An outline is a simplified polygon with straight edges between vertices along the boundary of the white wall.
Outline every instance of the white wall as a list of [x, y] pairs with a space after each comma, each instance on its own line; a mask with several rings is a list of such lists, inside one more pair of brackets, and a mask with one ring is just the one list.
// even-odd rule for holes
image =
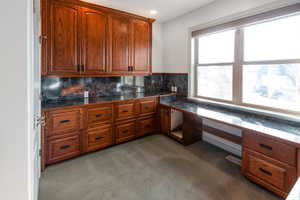
[[[193, 30], [198, 30], [202, 28], [224, 23], [232, 20], [251, 15], [290, 4], [295, 2], [299, 2], [299, 0], [225, 0], [215, 0], [214, 2], [192, 12], [164, 23], [163, 26], [163, 68], [164, 72], [175, 73], [189, 72], [190, 54], [190, 32]], [[210, 133], [205, 133], [203, 139], [212, 144], [220, 147], [236, 155], [241, 155], [241, 147], [239, 146], [209, 134]], [[241, 130], [211, 122], [205, 120], [204, 124], [223, 130], [235, 135], [241, 132]]]
[[296, 2], [299, 2], [299, 0], [225, 0], [215, 0], [214, 2], [192, 12], [167, 22], [163, 24], [163, 62], [164, 72], [188, 72], [189, 57], [188, 54], [189, 44], [188, 46], [189, 38], [189, 29], [197, 27], [198, 29], [215, 24], [221, 23], [235, 19], [268, 10], [280, 7], [281, 6]]
[[7, 0], [1, 2], [0, 22], [1, 26], [0, 37], [0, 64], [1, 68], [0, 89], [1, 94], [0, 103], [0, 189], [0, 199], [7, 200], [28, 200], [30, 194], [29, 190], [30, 186], [29, 181], [29, 153], [28, 112], [29, 114], [28, 105], [28, 67], [29, 57], [27, 48], [28, 34], [27, 35], [28, 28], [27, 23], [30, 7], [32, 2], [28, 0]]
[[162, 50], [163, 46], [162, 36], [162, 24], [158, 22], [154, 22], [153, 24], [152, 43], [152, 72], [163, 72], [163, 66], [162, 64], [163, 54]]

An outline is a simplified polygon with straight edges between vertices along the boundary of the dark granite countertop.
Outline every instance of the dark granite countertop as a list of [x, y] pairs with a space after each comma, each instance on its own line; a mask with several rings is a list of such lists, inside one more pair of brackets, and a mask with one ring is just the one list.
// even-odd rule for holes
[[159, 96], [171, 94], [171, 92], [145, 92], [143, 93], [130, 93], [119, 95], [106, 96], [100, 97], [82, 98], [62, 99], [54, 100], [42, 101], [42, 109], [45, 110], [58, 108], [72, 106], [86, 105], [97, 104], [101, 103], [117, 101], [135, 99], [149, 97], [155, 96]]
[[192, 101], [187, 98], [172, 96], [174, 97], [162, 97], [159, 104], [168, 106], [178, 110], [198, 115], [203, 118], [214, 120], [220, 122], [242, 128], [256, 131], [283, 139], [289, 142], [295, 143], [296, 145], [300, 147], [300, 122], [295, 122], [281, 119], [243, 111], [239, 111], [219, 106], [216, 106], [203, 103], [197, 103]]

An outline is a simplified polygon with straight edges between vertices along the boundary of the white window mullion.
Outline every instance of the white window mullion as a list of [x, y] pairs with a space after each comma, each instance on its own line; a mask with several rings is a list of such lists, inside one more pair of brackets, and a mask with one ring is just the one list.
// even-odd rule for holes
[[242, 89], [243, 87], [242, 82], [243, 71], [242, 73], [243, 67], [244, 47], [244, 42], [243, 37], [244, 39], [244, 33], [242, 28], [241, 28], [236, 31], [235, 44], [235, 58], [233, 74], [233, 99], [234, 103], [240, 105], [242, 101]]
[[198, 38], [194, 38], [194, 62], [193, 60], [194, 64], [193, 66], [194, 78], [194, 95], [192, 96], [197, 96], [198, 94], [198, 83], [197, 70], [197, 66], [199, 59], [199, 55], [198, 50], [199, 46], [199, 42]]

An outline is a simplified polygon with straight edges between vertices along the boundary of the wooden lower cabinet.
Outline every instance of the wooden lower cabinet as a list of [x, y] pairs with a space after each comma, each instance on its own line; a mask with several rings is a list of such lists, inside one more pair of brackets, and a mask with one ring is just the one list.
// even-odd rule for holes
[[100, 126], [87, 129], [85, 136], [86, 145], [85, 152], [89, 152], [98, 150], [112, 145], [113, 143], [113, 136], [112, 125], [108, 124], [109, 125], [102, 125]]
[[285, 144], [268, 138], [254, 133], [253, 132], [245, 131], [243, 135], [243, 146], [248, 147], [248, 148], [261, 153], [268, 156], [285, 163], [295, 166], [296, 164], [296, 148], [290, 145]]
[[115, 127], [116, 141], [117, 144], [131, 140], [135, 138], [136, 136], [136, 122], [134, 121], [130, 121], [132, 122], [127, 122], [119, 124], [118, 123]]
[[75, 133], [75, 135], [63, 138], [57, 139], [55, 139], [48, 141], [48, 147], [47, 164], [51, 164], [67, 159], [75, 157], [79, 155], [80, 155], [80, 135], [79, 133]]
[[169, 107], [165, 107], [161, 106], [160, 109], [160, 121], [161, 133], [166, 134], [164, 135], [169, 135], [171, 130], [171, 109]]
[[44, 159], [47, 166], [52, 164], [78, 156], [84, 153], [95, 151], [117, 144], [132, 140], [138, 137], [150, 134], [157, 130], [157, 126], [156, 111], [157, 101], [156, 97], [147, 97], [149, 98], [129, 100], [91, 105], [76, 106], [67, 108], [62, 108], [45, 111], [43, 112], [46, 117], [46, 126], [43, 131], [44, 144], [43, 149], [45, 153]]
[[115, 120], [118, 121], [124, 120], [128, 119], [133, 118], [136, 116], [136, 112], [135, 107], [136, 109], [136, 104], [134, 100], [129, 100], [131, 101], [125, 101], [117, 103], [116, 103], [114, 108], [115, 112]]
[[139, 137], [147, 135], [152, 133], [156, 131], [157, 129], [157, 121], [155, 117], [149, 117], [151, 118], [140, 119], [138, 120], [137, 133], [136, 133], [138, 138]]
[[297, 177], [297, 172], [296, 167], [281, 162], [266, 156], [262, 154], [245, 148], [243, 151], [243, 160], [242, 171], [245, 176], [272, 191], [278, 195], [282, 197], [286, 197], [292, 188], [296, 181]]
[[140, 100], [139, 106], [140, 116], [144, 116], [152, 114], [155, 114], [157, 109], [157, 99], [155, 98], [147, 98]]
[[106, 104], [104, 105], [94, 107], [96, 106], [94, 106], [90, 108], [86, 109], [86, 118], [88, 126], [93, 126], [98, 125], [102, 123], [107, 122], [112, 123], [112, 105], [110, 104]]
[[70, 132], [79, 130], [81, 127], [81, 122], [80, 124], [81, 116], [81, 109], [75, 108], [77, 109], [66, 109], [54, 111], [49, 113], [48, 118], [47, 129], [49, 130], [47, 136], [61, 135], [66, 133], [64, 132]]
[[244, 131], [243, 134], [242, 173], [244, 175], [251, 180], [261, 185], [267, 189], [282, 197], [286, 197], [292, 188], [295, 183], [297, 179], [297, 165], [296, 158], [297, 152], [295, 148], [287, 144], [282, 143], [279, 141], [260, 135], [253, 131]]

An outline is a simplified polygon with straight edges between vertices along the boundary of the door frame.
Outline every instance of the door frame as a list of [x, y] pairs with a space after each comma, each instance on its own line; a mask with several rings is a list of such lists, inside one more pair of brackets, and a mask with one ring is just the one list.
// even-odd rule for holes
[[[39, 153], [41, 145], [40, 135], [36, 136], [36, 132], [40, 133], [40, 131], [35, 131], [41, 128], [39, 125], [37, 129], [35, 127], [36, 119], [35, 113], [35, 89], [36, 87], [40, 88], [40, 82], [36, 86], [35, 77], [35, 70], [39, 68], [39, 77], [41, 77], [40, 71], [41, 57], [41, 47], [39, 43], [39, 35], [41, 31], [41, 19], [39, 11], [40, 11], [40, 0], [28, 0], [27, 30], [27, 68], [27, 79], [28, 87], [27, 91], [28, 97], [28, 106], [27, 110], [28, 116], [28, 137], [29, 141], [28, 158], [28, 186], [29, 198], [27, 199], [34, 200], [38, 200], [38, 190], [40, 174], [40, 157]], [[38, 165], [37, 170], [39, 171], [35, 171], [36, 163]], [[35, 145], [37, 140], [38, 144]]]

